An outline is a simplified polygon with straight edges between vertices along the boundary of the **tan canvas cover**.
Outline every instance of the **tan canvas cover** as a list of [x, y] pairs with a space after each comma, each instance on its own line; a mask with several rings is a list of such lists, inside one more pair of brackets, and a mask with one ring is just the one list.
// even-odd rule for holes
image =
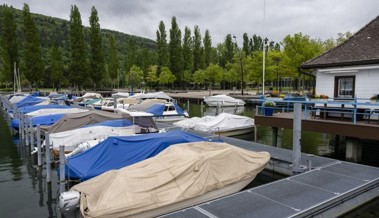
[[[41, 130], [44, 132], [54, 133], [59, 132], [66, 131], [74, 129], [79, 128], [85, 125], [93, 124], [109, 120], [126, 118], [129, 115], [112, 113], [108, 112], [99, 110], [91, 110], [91, 111], [80, 113], [71, 114], [67, 114], [64, 116], [58, 121], [52, 125], [48, 126], [41, 126]], [[131, 120], [133, 119], [128, 119]]]
[[71, 189], [81, 192], [81, 203], [80, 208], [84, 217], [135, 217], [142, 212], [148, 212], [180, 202], [195, 198], [217, 189], [221, 189], [249, 178], [254, 178], [264, 167], [271, 157], [268, 152], [254, 152], [239, 148], [225, 143], [203, 142], [174, 144], [154, 157], [130, 166], [117, 170], [109, 171], [101, 175], [75, 186]]

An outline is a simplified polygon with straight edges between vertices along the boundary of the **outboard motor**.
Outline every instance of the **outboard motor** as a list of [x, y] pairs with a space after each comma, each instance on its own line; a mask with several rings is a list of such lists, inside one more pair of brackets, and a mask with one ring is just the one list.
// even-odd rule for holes
[[74, 217], [69, 215], [76, 214], [80, 205], [80, 193], [77, 191], [68, 191], [60, 194], [59, 199], [59, 207], [61, 211], [65, 216], [66, 217]]

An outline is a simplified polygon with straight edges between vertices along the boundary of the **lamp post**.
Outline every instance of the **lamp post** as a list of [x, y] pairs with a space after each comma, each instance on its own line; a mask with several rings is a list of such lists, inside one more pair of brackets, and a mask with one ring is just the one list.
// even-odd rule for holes
[[[243, 70], [242, 61], [242, 57], [241, 50], [239, 50], [240, 65], [241, 81], [241, 95], [244, 95], [244, 90], [243, 92], [244, 86], [244, 77]], [[236, 37], [234, 34], [233, 37], [234, 38], [237, 49], [238, 49], [238, 47]]]

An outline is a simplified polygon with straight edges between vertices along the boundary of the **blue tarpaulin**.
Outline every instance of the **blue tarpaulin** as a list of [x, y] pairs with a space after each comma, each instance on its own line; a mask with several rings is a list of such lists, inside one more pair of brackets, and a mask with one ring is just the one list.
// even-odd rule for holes
[[122, 127], [129, 126], [133, 125], [132, 122], [126, 119], [121, 119], [119, 120], [110, 120], [94, 124], [83, 126], [85, 127], [81, 127], [83, 128], [97, 126], [101, 126], [118, 127]]
[[155, 116], [162, 116], [165, 108], [165, 105], [164, 104], [160, 104], [158, 103], [151, 106], [151, 107], [145, 110], [145, 112], [153, 114]]
[[46, 100], [36, 97], [32, 96], [28, 96], [26, 97], [22, 100], [17, 103], [16, 102], [16, 107], [19, 108], [29, 106], [35, 105], [44, 101]]
[[[52, 114], [54, 115], [50, 115], [36, 116], [31, 118], [32, 120], [33, 127], [35, 127], [39, 124], [40, 125], [51, 125], [53, 124], [62, 118], [65, 114]], [[12, 126], [14, 129], [18, 129], [19, 127], [19, 119], [12, 119]], [[28, 126], [30, 122], [30, 117], [26, 122]]]
[[174, 102], [174, 106], [179, 116], [180, 115], [184, 115], [184, 112], [179, 106], [176, 102]]
[[[84, 181], [108, 171], [122, 168], [133, 164], [154, 156], [173, 144], [201, 141], [209, 141], [206, 139], [178, 130], [165, 133], [154, 133], [141, 135], [129, 136], [108, 137], [108, 138], [99, 144], [84, 152], [67, 159], [65, 167], [65, 174], [66, 178], [77, 179]], [[59, 167], [58, 169], [58, 176], [59, 174]]]
[[[163, 113], [165, 109], [165, 104], [162, 104], [159, 103], [155, 104], [149, 108], [144, 111], [153, 114], [155, 116], [163, 116]], [[178, 115], [184, 115], [184, 111], [179, 107], [177, 103], [173, 103], [174, 106]]]

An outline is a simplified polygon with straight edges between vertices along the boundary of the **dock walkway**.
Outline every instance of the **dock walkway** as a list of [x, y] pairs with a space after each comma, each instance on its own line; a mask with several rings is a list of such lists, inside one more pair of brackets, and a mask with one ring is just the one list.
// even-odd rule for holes
[[[263, 217], [267, 218], [286, 217], [309, 217], [313, 216], [336, 217], [345, 213], [379, 196], [379, 168], [351, 163], [318, 156], [312, 156], [302, 153], [301, 164], [302, 168], [308, 171], [257, 187], [245, 190], [241, 192], [182, 210], [162, 216], [166, 218], [176, 217], [195, 218], [209, 217], [214, 218], [218, 217], [223, 218], [236, 217], [240, 218]], [[268, 151], [271, 155], [271, 160], [267, 167], [269, 170], [280, 171], [283, 173], [291, 171], [292, 151], [256, 143], [228, 137], [220, 137], [220, 139], [230, 144], [246, 149], [256, 151]], [[159, 124], [160, 128], [179, 129], [168, 125]], [[189, 132], [204, 136], [209, 136], [209, 135], [190, 130]], [[310, 161], [312, 162], [310, 170], [308, 168]]]

